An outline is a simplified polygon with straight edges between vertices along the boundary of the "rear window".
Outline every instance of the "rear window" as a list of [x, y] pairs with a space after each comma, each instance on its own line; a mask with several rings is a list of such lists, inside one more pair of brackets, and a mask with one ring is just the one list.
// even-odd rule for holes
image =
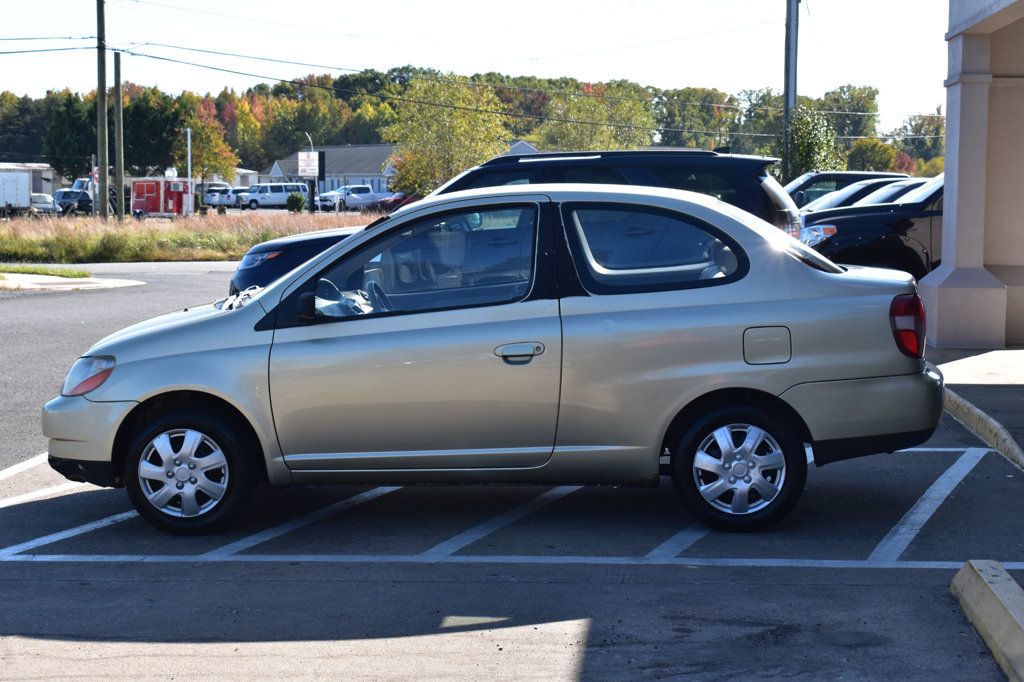
[[539, 173], [537, 169], [517, 169], [512, 170], [486, 171], [473, 175], [457, 186], [458, 190], [497, 186], [527, 184], [534, 184], [538, 182]]

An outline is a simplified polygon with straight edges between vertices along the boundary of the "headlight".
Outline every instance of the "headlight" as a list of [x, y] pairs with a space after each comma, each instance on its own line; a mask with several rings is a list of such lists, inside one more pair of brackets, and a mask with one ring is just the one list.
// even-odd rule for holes
[[80, 357], [72, 366], [65, 378], [61, 390], [61, 396], [80, 396], [94, 390], [104, 383], [115, 367], [115, 358], [111, 356]]
[[238, 267], [239, 270], [254, 268], [263, 264], [267, 261], [277, 257], [283, 252], [279, 251], [272, 251], [270, 252], [248, 253], [244, 255]]
[[836, 234], [838, 228], [834, 225], [822, 224], [800, 228], [800, 241], [809, 246], [813, 246]]

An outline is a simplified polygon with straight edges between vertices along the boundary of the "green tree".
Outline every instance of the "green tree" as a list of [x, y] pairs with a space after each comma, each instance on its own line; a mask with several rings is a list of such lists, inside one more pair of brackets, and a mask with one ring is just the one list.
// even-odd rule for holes
[[789, 180], [811, 170], [840, 170], [844, 167], [842, 155], [837, 146], [835, 131], [826, 116], [805, 107], [798, 107], [793, 111], [792, 124], [792, 140], [791, 144], [790, 177], [783, 179]]
[[171, 96], [154, 87], [145, 89], [123, 108], [124, 130], [124, 155], [126, 170], [130, 175], [143, 176], [161, 172], [174, 164], [174, 148], [179, 139], [185, 137], [181, 127], [180, 113]]
[[622, 81], [603, 84], [583, 85], [579, 97], [555, 97], [550, 100], [545, 110], [546, 121], [538, 128], [538, 137], [544, 148], [569, 151], [609, 149], [632, 149], [652, 144], [656, 127], [653, 111], [653, 98], [642, 86]]
[[59, 103], [52, 111], [48, 128], [43, 140], [42, 150], [50, 164], [59, 175], [71, 178], [87, 175], [91, 170], [91, 155], [96, 151], [96, 135], [94, 122], [91, 118], [89, 108], [78, 94], [66, 90], [61, 93]]
[[892, 136], [898, 149], [915, 158], [926, 160], [945, 155], [945, 119], [942, 114], [941, 107], [937, 107], [935, 114], [925, 115], [914, 115], [907, 117], [899, 128], [892, 132]]
[[894, 163], [897, 151], [893, 146], [876, 139], [858, 139], [851, 145], [847, 158], [847, 168], [851, 170], [874, 171], [887, 171], [891, 169]]
[[26, 96], [19, 97], [8, 91], [0, 93], [0, 159], [7, 161], [40, 161], [39, 156], [42, 152], [42, 144], [48, 122], [50, 104], [56, 104], [45, 99], [36, 99]]
[[[500, 116], [484, 112], [500, 110], [501, 103], [489, 89], [470, 87], [452, 75], [437, 80], [415, 80], [410, 84], [406, 101], [400, 104], [397, 122], [381, 131], [383, 139], [396, 145], [396, 151], [390, 162], [398, 172], [391, 186], [410, 194], [421, 194], [429, 192], [456, 174], [505, 151], [508, 135]], [[423, 102], [445, 103], [453, 108], [429, 105]]]
[[684, 88], [675, 90], [659, 90], [655, 92], [655, 114], [660, 133], [660, 144], [667, 146], [704, 148], [709, 149], [730, 144], [730, 133], [738, 128], [742, 112], [737, 102], [731, 95], [713, 88]]
[[926, 162], [921, 159], [916, 159], [914, 175], [920, 177], [934, 177], [944, 172], [944, 157], [934, 157]]
[[858, 138], [873, 137], [877, 134], [878, 109], [877, 98], [879, 89], [867, 86], [844, 85], [827, 92], [814, 102], [815, 108], [824, 112], [855, 112], [853, 113], [825, 113], [836, 132], [840, 149], [849, 150]]
[[375, 106], [370, 100], [372, 98], [366, 98], [353, 113], [351, 117], [346, 124], [343, 132], [344, 142], [351, 144], [373, 144], [382, 142], [381, 131], [385, 128], [397, 122], [397, 115], [393, 107], [386, 100]]

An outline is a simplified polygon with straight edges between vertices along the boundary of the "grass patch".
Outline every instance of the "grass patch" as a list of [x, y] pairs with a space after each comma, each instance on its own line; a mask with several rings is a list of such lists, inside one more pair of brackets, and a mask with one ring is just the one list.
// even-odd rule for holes
[[67, 267], [60, 267], [40, 265], [0, 265], [0, 278], [2, 278], [2, 273], [17, 274], [40, 275], [56, 276], [66, 278], [86, 278], [91, 277], [91, 273], [86, 270]]
[[173, 220], [152, 218], [147, 220], [103, 223], [98, 217], [71, 217], [59, 219], [15, 219], [0, 224], [0, 261], [28, 263], [70, 263], [220, 260], [237, 260], [254, 244], [285, 235], [339, 227], [365, 225], [378, 216], [372, 215], [299, 214], [279, 212], [253, 212], [240, 214], [201, 216]]

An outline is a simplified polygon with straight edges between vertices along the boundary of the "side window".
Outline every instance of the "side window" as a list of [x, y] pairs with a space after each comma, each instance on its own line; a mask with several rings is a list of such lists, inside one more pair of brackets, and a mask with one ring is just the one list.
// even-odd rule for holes
[[827, 194], [840, 188], [839, 185], [835, 179], [821, 179], [813, 182], [803, 190], [803, 198], [802, 202], [797, 202], [799, 206], [805, 205]]
[[736, 243], [719, 230], [694, 218], [672, 212], [633, 206], [601, 204], [576, 204], [563, 207], [563, 218], [575, 261], [588, 289], [596, 293], [626, 293], [643, 291], [677, 289], [728, 283], [742, 277], [746, 269], [746, 258]]
[[559, 169], [552, 170], [552, 182], [569, 183], [620, 184], [631, 184], [618, 169], [605, 166], [568, 165]]
[[315, 309], [319, 317], [336, 319], [384, 313], [409, 313], [514, 302], [523, 299], [529, 292], [533, 278], [537, 210], [532, 205], [453, 213], [416, 222], [357, 252], [346, 256], [318, 277], [315, 290]]
[[259, 189], [259, 193], [262, 194], [267, 194], [270, 192], [270, 188], [267, 186], [261, 186]]
[[517, 169], [512, 170], [492, 171], [486, 171], [478, 173], [452, 189], [451, 191], [487, 187], [508, 185], [533, 184], [537, 182], [538, 173], [536, 169]]

